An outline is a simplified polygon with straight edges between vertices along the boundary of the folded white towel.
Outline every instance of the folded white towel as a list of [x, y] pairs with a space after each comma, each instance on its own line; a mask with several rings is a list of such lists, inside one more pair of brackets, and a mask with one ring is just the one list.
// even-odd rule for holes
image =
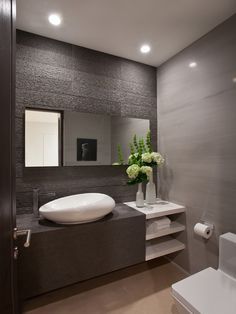
[[161, 226], [166, 225], [170, 225], [171, 221], [168, 217], [164, 216], [166, 217], [164, 217], [157, 219], [154, 221], [156, 225]]
[[147, 233], [152, 233], [156, 232], [156, 226], [154, 221], [147, 221], [146, 224], [146, 229]]
[[170, 224], [168, 225], [157, 226], [155, 229], [154, 227], [155, 231], [157, 231], [171, 227], [170, 226]]
[[162, 217], [164, 218], [148, 220], [146, 223], [147, 234], [148, 233], [153, 233], [159, 230], [164, 229], [169, 227], [171, 223], [171, 220], [167, 217]]

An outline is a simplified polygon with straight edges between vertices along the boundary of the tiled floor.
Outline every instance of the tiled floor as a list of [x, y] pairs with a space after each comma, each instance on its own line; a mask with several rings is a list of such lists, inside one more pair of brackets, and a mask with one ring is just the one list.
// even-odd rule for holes
[[115, 314], [176, 314], [177, 312], [173, 303], [170, 291], [171, 284], [184, 278], [185, 276], [181, 271], [172, 264], [163, 259], [150, 262], [123, 270], [73, 286], [65, 288], [29, 301], [24, 305], [24, 313], [31, 314], [97, 314], [104, 314], [108, 313]]

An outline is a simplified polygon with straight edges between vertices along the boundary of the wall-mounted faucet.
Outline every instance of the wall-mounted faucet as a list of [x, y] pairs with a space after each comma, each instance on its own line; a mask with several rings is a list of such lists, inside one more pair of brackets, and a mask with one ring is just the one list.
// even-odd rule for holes
[[33, 190], [33, 213], [35, 217], [39, 217], [39, 190], [40, 189], [36, 188], [34, 189]]
[[[34, 216], [38, 218], [40, 217], [39, 212], [39, 191], [40, 191], [39, 188], [35, 188], [34, 190], [33, 188], [33, 212]], [[49, 196], [54, 197], [56, 196], [56, 193], [54, 192], [47, 192], [49, 193], [44, 193], [40, 194], [41, 195]]]

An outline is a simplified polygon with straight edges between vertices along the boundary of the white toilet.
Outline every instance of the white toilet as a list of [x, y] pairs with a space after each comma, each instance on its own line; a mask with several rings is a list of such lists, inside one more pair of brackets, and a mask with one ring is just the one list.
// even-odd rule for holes
[[236, 314], [236, 234], [231, 233], [227, 233], [220, 236], [219, 251], [219, 266], [218, 271], [212, 268], [208, 268], [185, 279], [172, 285], [172, 295], [175, 301], [179, 314]]

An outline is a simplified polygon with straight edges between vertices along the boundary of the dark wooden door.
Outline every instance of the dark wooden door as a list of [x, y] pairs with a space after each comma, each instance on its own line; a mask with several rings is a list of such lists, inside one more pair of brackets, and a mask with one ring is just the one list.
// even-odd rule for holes
[[15, 180], [14, 139], [14, 131], [15, 83], [14, 53], [15, 41], [15, 0], [0, 0], [0, 313], [3, 314], [17, 313], [16, 296], [16, 278], [15, 274], [16, 266], [16, 262], [13, 256], [14, 251], [13, 230], [15, 223]]

